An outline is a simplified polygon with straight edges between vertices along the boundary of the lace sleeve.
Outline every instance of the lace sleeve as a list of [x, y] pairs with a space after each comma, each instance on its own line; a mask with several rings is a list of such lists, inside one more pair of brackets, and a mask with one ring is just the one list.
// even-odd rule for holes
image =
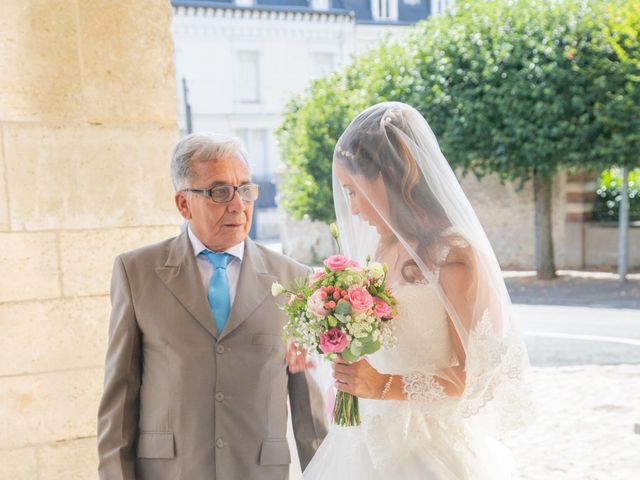
[[486, 312], [482, 319], [470, 333], [467, 344], [464, 387], [460, 396], [451, 396], [446, 393], [444, 387], [436, 378], [456, 383], [451, 369], [439, 369], [432, 365], [427, 365], [402, 376], [403, 393], [412, 405], [426, 415], [441, 415], [444, 407], [449, 415], [464, 418], [476, 415], [490, 402], [498, 412], [499, 427], [508, 429], [526, 424], [533, 409], [531, 403], [530, 394], [524, 374], [527, 362], [526, 351], [522, 342], [518, 338], [507, 334], [502, 336], [496, 335], [489, 312]]
[[436, 381], [433, 375], [428, 375], [417, 371], [415, 371], [407, 375], [402, 375], [403, 391], [409, 401], [423, 401], [430, 402], [437, 401], [446, 397], [445, 391], [441, 384]]

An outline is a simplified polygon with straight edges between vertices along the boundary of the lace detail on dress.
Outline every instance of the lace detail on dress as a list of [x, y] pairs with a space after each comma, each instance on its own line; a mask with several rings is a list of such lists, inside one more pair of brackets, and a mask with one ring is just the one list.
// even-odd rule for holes
[[436, 401], [446, 397], [444, 390], [441, 384], [436, 381], [433, 376], [424, 374], [420, 372], [412, 372], [411, 374], [402, 376], [403, 386], [403, 391], [407, 397], [408, 400], [415, 401]]
[[509, 336], [501, 337], [496, 334], [488, 311], [486, 311], [481, 320], [471, 332], [467, 349], [467, 369], [466, 384], [460, 410], [462, 416], [467, 417], [477, 414], [485, 405], [496, 397], [500, 400], [500, 407], [502, 427], [510, 427], [524, 423], [524, 418], [531, 410], [528, 405], [529, 401], [529, 394], [523, 374], [527, 361], [525, 348]]

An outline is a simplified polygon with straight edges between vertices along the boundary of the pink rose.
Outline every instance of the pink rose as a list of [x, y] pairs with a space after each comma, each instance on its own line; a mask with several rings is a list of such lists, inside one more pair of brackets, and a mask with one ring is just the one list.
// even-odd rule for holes
[[308, 298], [307, 302], [307, 306], [310, 311], [318, 317], [322, 317], [326, 316], [328, 312], [324, 308], [325, 301], [321, 297], [322, 290], [317, 290]]
[[317, 282], [321, 280], [325, 276], [325, 272], [323, 271], [317, 271], [319, 272], [315, 272], [310, 275], [309, 274], [308, 281], [311, 286], [312, 285]]
[[380, 299], [374, 296], [374, 304], [373, 311], [374, 315], [380, 318], [390, 318], [393, 316], [393, 312], [391, 308], [387, 303]]
[[348, 294], [346, 298], [350, 302], [352, 309], [358, 312], [363, 312], [369, 310], [373, 305], [373, 298], [365, 288], [359, 287], [350, 287], [348, 290]]
[[355, 261], [351, 260], [346, 257], [342, 255], [333, 255], [324, 260], [324, 265], [332, 271], [337, 271], [342, 270], [347, 267], [359, 268], [359, 264]]
[[320, 335], [320, 349], [325, 353], [340, 353], [344, 351], [349, 343], [346, 334], [341, 329], [334, 327], [325, 332]]

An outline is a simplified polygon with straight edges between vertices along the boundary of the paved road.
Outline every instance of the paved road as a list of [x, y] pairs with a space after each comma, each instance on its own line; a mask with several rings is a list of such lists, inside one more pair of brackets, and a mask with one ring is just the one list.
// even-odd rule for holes
[[552, 281], [540, 281], [535, 278], [535, 272], [505, 271], [503, 273], [513, 304], [550, 305], [585, 306], [603, 308], [640, 309], [640, 274], [630, 274], [628, 280], [625, 284], [620, 284], [617, 275], [605, 272], [559, 271], [556, 279]]
[[604, 365], [631, 364], [640, 364], [640, 310], [604, 308], [532, 305], [515, 305], [514, 309], [523, 329], [532, 365], [539, 366]]

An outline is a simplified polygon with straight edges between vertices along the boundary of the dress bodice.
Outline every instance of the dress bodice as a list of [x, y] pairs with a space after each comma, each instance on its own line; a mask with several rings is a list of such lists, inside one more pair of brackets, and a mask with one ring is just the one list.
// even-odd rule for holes
[[380, 350], [370, 357], [370, 362], [379, 372], [404, 375], [416, 371], [424, 371], [425, 367], [430, 370], [450, 366], [455, 360], [447, 314], [446, 310], [439, 297], [436, 288], [433, 284], [420, 283], [395, 286], [392, 290], [397, 300], [398, 317], [391, 321], [395, 322], [393, 329], [397, 342], [396, 348], [385, 350]]
[[[351, 477], [372, 479], [403, 478], [465, 479], [471, 478], [466, 472], [469, 464], [460, 457], [466, 441], [463, 425], [450, 421], [452, 417], [446, 407], [439, 409], [437, 414], [428, 412], [428, 403], [418, 401], [378, 400], [359, 398], [362, 423], [359, 427], [331, 427], [328, 441], [318, 457], [317, 465], [325, 464], [332, 455], [330, 451], [339, 451], [346, 459], [363, 458], [359, 470]], [[390, 349], [381, 349], [369, 357], [368, 362], [381, 373], [410, 377], [414, 374], [423, 372], [431, 373], [457, 363], [453, 347], [447, 312], [434, 285], [426, 283], [417, 283], [393, 287], [392, 291], [398, 301], [398, 316], [394, 319], [393, 332], [397, 340], [397, 347]], [[432, 466], [429, 459], [436, 453], [443, 458], [449, 459], [446, 476], [436, 473], [440, 466]], [[335, 477], [328, 474], [322, 478], [335, 478], [350, 469], [344, 465], [335, 471], [343, 472]], [[327, 467], [316, 467], [323, 470]]]

